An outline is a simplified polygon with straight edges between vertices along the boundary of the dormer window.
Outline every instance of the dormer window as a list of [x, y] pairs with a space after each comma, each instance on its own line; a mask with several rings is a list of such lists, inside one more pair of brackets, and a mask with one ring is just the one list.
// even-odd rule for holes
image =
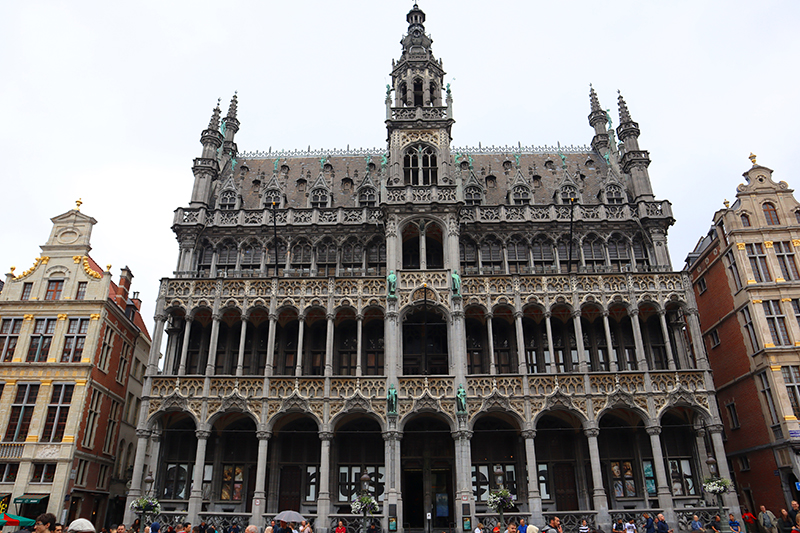
[[464, 195], [465, 199], [465, 203], [467, 206], [478, 205], [482, 204], [482, 193], [479, 187], [472, 186], [466, 188]]
[[742, 214], [740, 218], [743, 227], [750, 227], [751, 225], [749, 217], [747, 214]]
[[423, 106], [423, 83], [421, 79], [415, 79], [413, 85], [414, 92], [413, 93], [414, 102], [414, 106]]
[[45, 296], [45, 300], [60, 300], [64, 285], [64, 280], [49, 280], [48, 283], [47, 290]]
[[404, 183], [407, 185], [431, 185], [437, 183], [438, 173], [437, 153], [435, 149], [429, 146], [422, 144], [409, 146], [405, 151], [404, 158]]
[[572, 186], [564, 186], [560, 192], [560, 196], [562, 203], [568, 205], [578, 200], [578, 193], [576, 188]]
[[281, 200], [282, 196], [279, 190], [275, 189], [271, 189], [266, 191], [264, 196], [265, 200], [265, 206], [271, 209], [274, 203], [276, 208], [281, 208]]
[[236, 193], [233, 191], [225, 191], [220, 195], [219, 202], [219, 210], [234, 210], [236, 207]]
[[624, 204], [624, 196], [621, 188], [615, 185], [607, 186], [605, 193], [606, 197], [606, 203], [612, 205]]
[[328, 207], [328, 201], [329, 197], [327, 192], [323, 189], [316, 189], [311, 192], [310, 199], [310, 203], [312, 208], [323, 208]]
[[514, 205], [526, 205], [530, 204], [530, 192], [528, 188], [520, 185], [514, 187], [513, 192], [513, 201]]
[[359, 207], [374, 207], [376, 204], [376, 196], [375, 189], [369, 188], [365, 188], [360, 192], [359, 197]]
[[780, 223], [778, 215], [775, 206], [771, 203], [768, 202], [763, 204], [763, 210], [765, 218], [767, 225], [779, 225]]

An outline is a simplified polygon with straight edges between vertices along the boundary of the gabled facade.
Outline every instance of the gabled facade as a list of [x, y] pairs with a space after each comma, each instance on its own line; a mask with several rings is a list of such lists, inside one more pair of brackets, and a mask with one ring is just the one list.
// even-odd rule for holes
[[800, 415], [800, 280], [796, 255], [800, 242], [800, 206], [786, 182], [773, 180], [771, 169], [756, 164], [755, 156], [751, 156], [752, 166], [744, 175], [746, 182], [737, 186], [736, 201], [715, 213], [711, 229], [688, 257], [686, 267], [692, 278], [699, 310], [703, 337], [707, 347], [726, 435], [726, 449], [741, 504], [752, 510], [763, 504], [772, 509], [780, 509], [800, 496], [795, 486], [800, 476], [800, 427], [796, 418]]
[[118, 285], [111, 280], [110, 265], [105, 271], [89, 256], [91, 231], [96, 220], [75, 209], [54, 218], [51, 235], [32, 267], [20, 274], [12, 266], [0, 295], [0, 425], [2, 432], [0, 468], [0, 492], [10, 494], [10, 510], [31, 518], [42, 512], [53, 512], [61, 521], [84, 517], [98, 524], [105, 524], [110, 499], [124, 493], [124, 485], [113, 487], [122, 413], [130, 407], [126, 402], [131, 366], [141, 367], [150, 350], [150, 340], [139, 311], [141, 302], [136, 293], [129, 297], [132, 273], [124, 267]]
[[[136, 462], [129, 499], [143, 493], [142, 476], [151, 468], [163, 509], [162, 524], [182, 520], [262, 524], [281, 509], [299, 509], [324, 533], [342, 519], [352, 528], [361, 519], [349, 507], [364, 472], [380, 505], [379, 526], [414, 531], [456, 523], [460, 529], [498, 521], [486, 504], [498, 468], [516, 503], [507, 515], [542, 525], [546, 514], [558, 513], [570, 528], [584, 519], [609, 531], [612, 519], [662, 508], [670, 521], [687, 524], [693, 511], [708, 515], [701, 489], [708, 454], [723, 456], [721, 430], [688, 276], [672, 270], [665, 237], [673, 220], [669, 202], [654, 198], [648, 174], [649, 155], [638, 147], [639, 130], [620, 95], [620, 126], [613, 130], [594, 90], [590, 91], [591, 146], [452, 148], [453, 96], [424, 28], [425, 14], [414, 5], [385, 97], [387, 138], [385, 149], [302, 152], [237, 152], [233, 134], [239, 129], [234, 96], [222, 128], [218, 106], [201, 138], [203, 157], [196, 159], [190, 205], [176, 210], [173, 227], [180, 247], [175, 276], [161, 281], [153, 345], [168, 337], [163, 369], [150, 368], [139, 430], [141, 448], [153, 434], [160, 436], [160, 456]], [[223, 209], [216, 197], [232, 183], [242, 202]]]

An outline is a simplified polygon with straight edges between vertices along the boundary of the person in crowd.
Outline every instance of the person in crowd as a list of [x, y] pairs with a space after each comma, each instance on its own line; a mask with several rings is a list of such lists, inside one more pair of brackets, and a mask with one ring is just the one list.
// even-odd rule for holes
[[729, 516], [729, 527], [732, 533], [742, 533], [740, 523], [737, 521], [732, 513], [730, 513]]
[[645, 512], [642, 516], [643, 520], [644, 520], [642, 526], [644, 530], [644, 533], [655, 533], [655, 524], [654, 519], [650, 517], [649, 513]]
[[67, 529], [67, 533], [96, 533], [96, 530], [93, 524], [88, 520], [83, 518], [79, 518], [70, 523]]
[[711, 529], [713, 533], [720, 533], [722, 528], [721, 516], [718, 514], [713, 517], [714, 518], [710, 521], [708, 529]]
[[518, 533], [527, 533], [527, 527], [528, 527], [525, 521], [525, 519], [520, 519], [519, 526], [518, 524], [517, 529]]
[[798, 502], [793, 500], [792, 502], [791, 500], [791, 507], [788, 511], [788, 513], [791, 518], [793, 525], [796, 524], [798, 514], [800, 511], [800, 504], [798, 504]]
[[779, 533], [790, 533], [794, 523], [787, 510], [785, 509], [781, 509], [780, 514], [778, 518], [777, 523]]
[[492, 530], [492, 533], [500, 533], [500, 527], [499, 523], [497, 524], [496, 524]]
[[208, 526], [205, 520], [206, 519], [202, 519], [200, 524], [199, 527], [200, 533], [206, 533]]
[[[310, 523], [307, 523], [305, 528], [304, 533], [313, 533], [313, 529]], [[371, 530], [369, 531], [374, 531], [376, 532], [378, 530]], [[374, 526], [374, 524], [371, 525]]]
[[344, 522], [340, 520], [339, 519], [338, 524], [335, 530], [335, 533], [346, 533], [346, 528], [343, 523]]
[[589, 533], [590, 529], [588, 525], [588, 523], [586, 519], [582, 519], [580, 527], [579, 525], [579, 533]]
[[692, 533], [705, 533], [705, 529], [702, 523], [699, 518], [699, 516], [695, 514], [692, 518], [690, 525], [690, 529]]
[[[258, 526], [250, 524], [245, 528], [245, 532], [243, 533], [258, 533]], [[266, 533], [266, 529], [268, 529], [272, 530], [273, 526], [271, 525], [265, 529], [265, 533]], [[272, 524], [274, 524], [274, 521], [272, 521]]]
[[63, 525], [60, 523], [56, 523], [54, 529], [54, 533], [63, 533]]
[[479, 522], [476, 527], [473, 533], [484, 533], [484, 526], [483, 524]]
[[636, 527], [634, 518], [631, 518], [625, 525], [625, 533], [636, 533]]
[[656, 527], [658, 533], [672, 533], [672, 529], [669, 528], [669, 524], [666, 521], [663, 514], [659, 513], [657, 516], [658, 521]]
[[742, 519], [745, 525], [746, 533], [757, 533], [757, 520], [756, 516], [749, 511], [747, 507], [742, 507]]
[[795, 524], [792, 529], [792, 533], [800, 533], [800, 513], [799, 513], [797, 518]]
[[192, 531], [192, 524], [189, 522], [185, 522], [182, 524], [183, 528], [183, 533], [191, 533]]
[[506, 533], [517, 533], [517, 526], [515, 522], [511, 521], [512, 522], [509, 522], [506, 529]]
[[616, 533], [622, 533], [625, 529], [625, 525], [622, 518], [619, 518], [616, 523], [613, 524], [612, 530]]
[[563, 533], [561, 523], [559, 518], [555, 516], [551, 516], [546, 527], [543, 529], [543, 533]]
[[34, 526], [33, 533], [43, 533], [54, 532], [56, 522], [56, 518], [54, 514], [50, 513], [45, 513], [39, 515], [36, 519]]
[[760, 529], [763, 533], [777, 533], [777, 520], [774, 514], [763, 505], [761, 505], [760, 510], [757, 521]]

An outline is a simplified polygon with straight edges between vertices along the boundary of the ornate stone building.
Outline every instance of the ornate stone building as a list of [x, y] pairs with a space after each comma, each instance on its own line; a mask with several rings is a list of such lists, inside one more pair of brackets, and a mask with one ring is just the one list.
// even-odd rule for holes
[[777, 510], [800, 497], [796, 484], [800, 478], [800, 348], [800, 278], [795, 251], [800, 245], [800, 205], [785, 181], [774, 181], [772, 169], [756, 164], [756, 157], [751, 154], [752, 166], [744, 175], [746, 181], [737, 187], [735, 201], [714, 214], [711, 228], [687, 259], [687, 269], [693, 281], [705, 341], [727, 436], [726, 447], [741, 504], [752, 510], [761, 505]]
[[322, 532], [341, 519], [353, 522], [349, 503], [364, 471], [371, 477], [370, 490], [380, 503], [382, 527], [411, 530], [457, 524], [458, 529], [495, 521], [485, 502], [497, 483], [495, 469], [515, 498], [514, 516], [527, 516], [540, 526], [546, 513], [557, 512], [573, 527], [581, 517], [609, 529], [612, 517], [661, 508], [671, 521], [703, 504], [701, 487], [708, 453], [724, 457], [718, 416], [688, 276], [672, 270], [666, 243], [667, 228], [673, 223], [670, 203], [654, 198], [648, 174], [649, 154], [638, 147], [639, 128], [619, 97], [620, 126], [614, 131], [593, 90], [590, 94], [591, 147], [452, 148], [453, 98], [423, 26], [425, 14], [414, 6], [386, 95], [387, 149], [239, 153], [234, 138], [240, 126], [235, 95], [224, 119], [218, 106], [201, 138], [203, 154], [193, 162], [194, 184], [189, 205], [176, 211], [173, 228], [180, 246], [175, 276], [162, 280], [158, 298], [154, 347], [167, 335], [165, 360], [159, 369], [156, 350], [151, 356], [139, 428], [139, 447], [159, 442], [151, 465], [138, 455], [129, 499], [142, 493], [141, 476], [151, 467], [166, 521], [182, 518], [258, 522], [288, 507], [313, 516]]
[[9, 512], [35, 517], [42, 512], [53, 512], [62, 523], [82, 516], [101, 526], [115, 517], [114, 501], [125, 493], [125, 482], [118, 479], [116, 467], [124, 452], [118, 445], [126, 430], [120, 427], [126, 413], [135, 408], [136, 398], [130, 392], [131, 372], [140, 379], [150, 352], [150, 339], [140, 312], [138, 293], [129, 294], [133, 274], [125, 267], [117, 284], [112, 281], [111, 264], [103, 269], [89, 256], [91, 232], [96, 220], [75, 209], [53, 218], [52, 232], [32, 267], [19, 274], [13, 266], [0, 293], [0, 431], [0, 493], [11, 496]]

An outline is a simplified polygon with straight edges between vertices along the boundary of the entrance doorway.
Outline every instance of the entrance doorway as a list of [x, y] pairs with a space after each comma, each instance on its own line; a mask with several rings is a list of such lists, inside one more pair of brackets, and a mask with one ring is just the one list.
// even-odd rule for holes
[[423, 528], [425, 516], [424, 493], [424, 487], [423, 474], [422, 470], [408, 470], [404, 472], [403, 488], [404, 512], [404, 526], [411, 528]]
[[[422, 416], [406, 424], [401, 447], [403, 478], [402, 477], [403, 507], [403, 524], [406, 528], [419, 530], [429, 525], [440, 530], [449, 528], [454, 520], [453, 464], [454, 446], [449, 425], [433, 416]], [[426, 520], [429, 512], [431, 517], [430, 523]]]
[[301, 501], [300, 495], [301, 479], [301, 472], [299, 466], [284, 465], [281, 469], [280, 480], [279, 509], [299, 509]]
[[556, 463], [554, 466], [554, 484], [556, 504], [557, 510], [575, 510], [579, 508], [578, 502], [574, 468], [572, 464], [566, 463]]

